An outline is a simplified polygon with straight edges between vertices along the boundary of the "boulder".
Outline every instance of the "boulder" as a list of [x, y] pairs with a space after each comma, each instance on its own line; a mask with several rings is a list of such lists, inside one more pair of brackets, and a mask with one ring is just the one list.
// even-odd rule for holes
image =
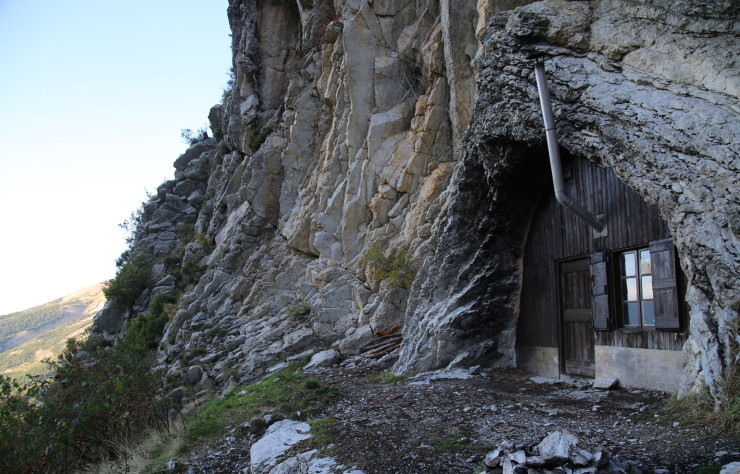
[[594, 380], [593, 388], [603, 390], [610, 390], [619, 387], [619, 380], [615, 377], [601, 377]]
[[313, 355], [310, 361], [304, 368], [306, 369], [326, 367], [329, 367], [333, 365], [338, 362], [341, 356], [338, 351], [334, 349], [331, 349], [320, 352]]
[[198, 383], [201, 379], [203, 375], [203, 371], [201, 366], [195, 366], [189, 367], [185, 375], [185, 380], [187, 384], [192, 385]]
[[571, 451], [578, 443], [578, 439], [566, 430], [549, 433], [536, 447], [536, 451], [546, 464], [554, 466], [558, 466], [564, 464], [569, 460]]
[[250, 447], [250, 465], [252, 474], [258, 474], [268, 472], [269, 469], [276, 464], [279, 458], [294, 445], [303, 440], [310, 438], [310, 427], [308, 423], [289, 420], [282, 420], [271, 425], [266, 431], [263, 437]]
[[489, 452], [485, 457], [483, 462], [486, 466], [491, 467], [497, 467], [501, 461], [501, 449], [496, 449], [496, 450]]
[[721, 468], [720, 474], [740, 474], [740, 461], [736, 461], [725, 465]]
[[361, 347], [373, 339], [374, 335], [372, 328], [368, 325], [363, 325], [356, 329], [351, 334], [339, 342], [339, 350], [343, 356], [355, 355], [358, 354]]
[[118, 332], [128, 318], [128, 310], [116, 306], [107, 301], [104, 307], [94, 318], [92, 328], [92, 332], [97, 333], [103, 333], [114, 334]]
[[185, 171], [190, 162], [200, 157], [205, 152], [210, 150], [215, 144], [215, 139], [207, 139], [194, 144], [190, 147], [175, 161], [173, 165], [178, 172]]

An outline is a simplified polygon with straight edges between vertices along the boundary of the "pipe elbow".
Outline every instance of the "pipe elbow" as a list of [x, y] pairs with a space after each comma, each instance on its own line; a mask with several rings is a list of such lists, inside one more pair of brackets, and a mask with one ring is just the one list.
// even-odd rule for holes
[[570, 208], [574, 201], [569, 196], [562, 192], [556, 190], [555, 195], [556, 199], [560, 204], [566, 208]]

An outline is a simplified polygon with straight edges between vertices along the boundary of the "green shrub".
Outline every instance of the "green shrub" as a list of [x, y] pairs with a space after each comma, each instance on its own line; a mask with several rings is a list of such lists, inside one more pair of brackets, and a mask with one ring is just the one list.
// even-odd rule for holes
[[281, 300], [286, 304], [284, 316], [288, 318], [299, 321], [305, 320], [310, 315], [311, 309], [310, 304], [305, 300], [306, 296], [303, 292], [300, 297], [292, 301], [288, 298], [282, 295]]
[[697, 474], [718, 474], [722, 471], [722, 466], [717, 464], [715, 465], [706, 465], [698, 467], [697, 471]]
[[305, 301], [301, 300], [288, 306], [286, 310], [286, 314], [289, 318], [297, 320], [302, 320], [307, 318], [310, 313], [311, 309], [309, 303]]
[[205, 347], [201, 346], [197, 346], [186, 351], [180, 354], [178, 358], [182, 364], [187, 364], [192, 360], [199, 357], [206, 355], [207, 351]]
[[209, 338], [214, 337], [222, 337], [227, 334], [227, 330], [219, 326], [214, 326], [205, 331], [205, 336]]
[[[108, 351], [99, 351], [84, 358], [76, 357], [83, 345], [70, 338], [65, 349], [55, 362], [47, 362], [56, 373], [51, 379], [34, 381], [23, 387], [0, 376], [0, 472], [59, 472], [80, 469], [89, 464], [121, 456], [124, 448], [133, 437], [147, 429], [167, 430], [170, 404], [154, 396], [161, 387], [160, 377], [150, 371], [150, 359], [122, 344], [118, 344]], [[84, 349], [95, 350], [94, 344], [84, 344]]]
[[272, 132], [272, 128], [268, 126], [263, 128], [259, 131], [253, 130], [248, 138], [247, 143], [251, 150], [256, 151], [259, 149], [266, 139]]
[[205, 248], [209, 248], [211, 245], [210, 241], [207, 238], [204, 234], [200, 233], [194, 233], [192, 241], [196, 242]]
[[316, 390], [320, 388], [321, 387], [321, 383], [319, 379], [318, 379], [314, 377], [307, 379], [302, 383], [302, 387], [309, 390]]
[[405, 250], [399, 250], [391, 257], [386, 257], [385, 252], [381, 249], [377, 247], [372, 247], [362, 254], [361, 264], [369, 264], [378, 277], [382, 280], [387, 280], [392, 284], [408, 289], [410, 288], [416, 275], [416, 271], [414, 267], [411, 253]]
[[145, 290], [149, 283], [151, 268], [151, 258], [148, 254], [142, 253], [132, 253], [127, 250], [121, 256], [117, 262], [118, 267], [115, 277], [105, 284], [103, 291], [107, 299], [114, 305], [122, 308], [131, 309], [139, 295]]
[[223, 132], [222, 128], [218, 127], [214, 127], [216, 128], [212, 128], [212, 131], [215, 139], [219, 141], [223, 139]]
[[39, 385], [31, 383], [23, 385], [0, 374], [0, 472], [13, 472], [40, 471], [44, 466], [45, 459], [40, 459], [49, 443], [49, 437], [38, 422], [40, 410], [32, 400], [38, 394]]
[[204, 125], [194, 132], [192, 129], [186, 128], [180, 130], [182, 141], [189, 145], [194, 145], [200, 141], [205, 140], [209, 138], [207, 131], [207, 127]]
[[162, 332], [166, 324], [172, 317], [176, 311], [175, 298], [169, 295], [157, 294], [151, 302], [146, 312], [136, 315], [130, 322], [125, 337], [118, 343], [124, 345], [129, 349], [144, 355], [148, 350], [156, 348], [162, 336]]
[[197, 284], [200, 279], [205, 273], [209, 267], [206, 265], [200, 265], [195, 262], [187, 261], [182, 265], [181, 272], [181, 276], [182, 282], [186, 285], [193, 285]]

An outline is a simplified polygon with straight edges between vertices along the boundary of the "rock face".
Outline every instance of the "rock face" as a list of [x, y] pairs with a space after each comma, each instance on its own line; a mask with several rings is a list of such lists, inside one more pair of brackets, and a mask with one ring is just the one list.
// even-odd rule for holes
[[[659, 210], [669, 225], [688, 281], [687, 302], [691, 308], [690, 338], [685, 347], [686, 367], [681, 392], [706, 383], [718, 397], [717, 385], [731, 361], [729, 322], [737, 317], [739, 249], [735, 229], [738, 224], [738, 182], [740, 132], [737, 89], [740, 79], [733, 65], [739, 51], [737, 35], [731, 31], [738, 18], [737, 5], [685, 3], [668, 11], [657, 2], [646, 4], [605, 0], [601, 2], [541, 2], [495, 16], [483, 37], [484, 48], [475, 64], [478, 72], [478, 95], [466, 142], [466, 157], [456, 170], [447, 205], [432, 234], [440, 235], [434, 256], [425, 263], [422, 282], [415, 287], [414, 322], [429, 329], [430, 340], [409, 344], [400, 361], [408, 368], [441, 342], [459, 345], [482, 327], [496, 327], [488, 345], [505, 363], [512, 353], [510, 331], [515, 320], [521, 241], [533, 203], [529, 197], [538, 165], [532, 162], [532, 150], [543, 147], [544, 138], [530, 53], [544, 53], [552, 92], [560, 143], [568, 150], [609, 168]], [[456, 268], [466, 268], [469, 278], [451, 280], [448, 275]], [[727, 44], [732, 45], [728, 54], [717, 53]], [[429, 325], [433, 318], [444, 323]]]
[[[687, 303], [691, 306], [691, 336], [687, 344], [684, 391], [707, 384], [721, 398], [719, 384], [730, 364], [731, 322], [736, 317], [739, 298], [740, 146], [737, 6], [732, 2], [639, 2], [608, 0], [587, 2], [492, 0], [329, 1], [230, 0], [228, 8], [234, 58], [234, 87], [209, 116], [215, 138], [198, 142], [175, 162], [175, 180], [164, 183], [143, 209], [133, 248], [153, 255], [152, 280], [134, 309], [141, 312], [156, 293], [179, 292], [178, 308], [161, 341], [159, 363], [181, 378], [197, 365], [206, 379], [221, 384], [254, 380], [276, 364], [331, 347], [348, 357], [378, 334], [401, 323], [404, 337], [395, 367], [397, 371], [453, 365], [513, 365], [522, 249], [539, 184], [531, 177], [544, 169], [531, 161], [532, 150], [545, 147], [530, 53], [545, 54], [561, 144], [571, 152], [609, 168], [659, 210], [670, 226], [688, 281]], [[108, 314], [102, 321], [123, 321], [128, 314]], [[394, 276], [404, 269], [413, 277], [405, 284]], [[189, 361], [183, 354], [205, 355]]]

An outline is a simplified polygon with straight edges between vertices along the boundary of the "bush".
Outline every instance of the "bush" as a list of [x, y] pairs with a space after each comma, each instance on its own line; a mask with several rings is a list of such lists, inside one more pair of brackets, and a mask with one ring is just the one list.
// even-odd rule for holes
[[150, 349], [155, 349], [161, 340], [163, 328], [166, 324], [174, 315], [176, 311], [175, 298], [169, 295], [159, 294], [151, 302], [146, 312], [137, 315], [130, 322], [125, 337], [118, 343], [126, 347], [127, 350], [131, 350], [143, 355]]
[[115, 277], [105, 284], [103, 291], [107, 299], [112, 304], [122, 308], [131, 309], [139, 295], [144, 291], [149, 283], [149, 278], [151, 270], [151, 258], [147, 255], [143, 253], [131, 253], [127, 249], [117, 261], [118, 268]]
[[392, 284], [408, 289], [410, 288], [416, 275], [416, 271], [413, 265], [412, 256], [410, 252], [403, 250], [399, 250], [391, 257], [386, 257], [385, 252], [381, 249], [377, 247], [371, 247], [365, 252], [360, 260], [361, 264], [369, 264], [377, 276], [382, 280], [387, 280]]
[[209, 138], [206, 127], [204, 126], [195, 131], [195, 132], [191, 129], [187, 128], [180, 131], [181, 135], [181, 138], [186, 144], [193, 145], [200, 141], [205, 140]]
[[[56, 374], [49, 380], [36, 380], [22, 387], [0, 375], [0, 472], [58, 472], [81, 468], [88, 464], [121, 456], [123, 447], [137, 434], [148, 428], [167, 430], [170, 405], [154, 396], [161, 386], [160, 377], [150, 371], [150, 359], [122, 344], [117, 344], [111, 351], [103, 351], [89, 343], [84, 345], [70, 338], [65, 349], [55, 362], [47, 362]], [[79, 350], [83, 348], [96, 353], [85, 358], [79, 356]]]
[[0, 374], [0, 472], [23, 472], [40, 470], [45, 459], [40, 459], [39, 454], [44, 452], [48, 444], [48, 438], [38, 422], [40, 410], [32, 400], [37, 395], [39, 384], [27, 384], [23, 385]]
[[305, 299], [306, 295], [302, 293], [302, 296], [292, 301], [288, 298], [282, 295], [281, 300], [286, 304], [284, 316], [288, 318], [299, 321], [305, 320], [310, 315], [311, 309], [310, 304]]
[[191, 261], [186, 261], [182, 266], [181, 270], [181, 274], [182, 282], [186, 285], [193, 285], [197, 284], [201, 277], [204, 275], [208, 268], [206, 264], [200, 265]]
[[247, 144], [251, 150], [256, 151], [259, 149], [266, 139], [272, 132], [272, 128], [268, 126], [263, 128], [259, 132], [255, 130], [252, 131], [248, 139]]

